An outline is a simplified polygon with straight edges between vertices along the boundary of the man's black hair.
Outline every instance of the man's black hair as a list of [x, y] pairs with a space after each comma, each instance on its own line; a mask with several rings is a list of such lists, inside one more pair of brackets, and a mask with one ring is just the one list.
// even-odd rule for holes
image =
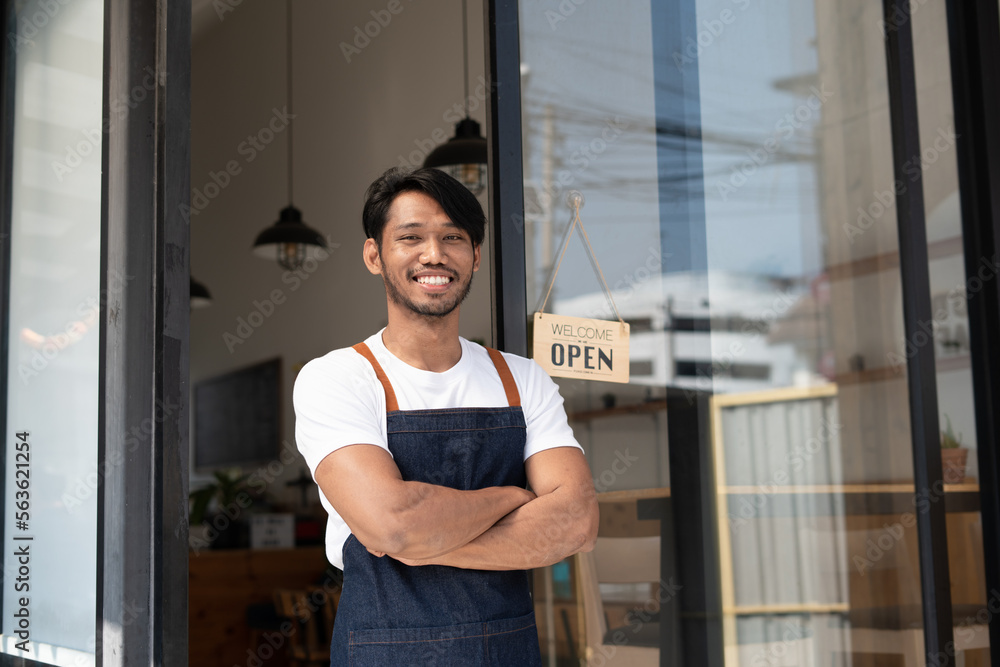
[[462, 183], [439, 169], [427, 168], [412, 170], [401, 167], [392, 167], [384, 173], [370, 185], [366, 193], [362, 220], [366, 236], [374, 239], [380, 249], [382, 233], [388, 219], [390, 207], [398, 195], [404, 192], [422, 192], [438, 202], [449, 219], [470, 236], [474, 246], [482, 245], [485, 234], [486, 217], [477, 199]]

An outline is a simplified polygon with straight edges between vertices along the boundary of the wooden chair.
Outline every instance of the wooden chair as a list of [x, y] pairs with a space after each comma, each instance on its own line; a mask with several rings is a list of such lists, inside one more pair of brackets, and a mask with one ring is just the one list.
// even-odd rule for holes
[[325, 666], [329, 664], [331, 637], [339, 591], [331, 592], [321, 588], [307, 589], [277, 589], [274, 594], [277, 613], [291, 621], [293, 625], [291, 633], [288, 637], [288, 656], [293, 667]]
[[644, 621], [632, 623], [622, 628], [609, 628], [599, 583], [650, 583], [649, 599], [654, 599], [652, 591], [658, 590], [660, 578], [660, 537], [647, 537], [598, 537], [594, 551], [575, 555], [584, 619], [584, 639], [587, 662], [609, 666], [658, 667], [660, 662], [658, 613], [639, 616]]

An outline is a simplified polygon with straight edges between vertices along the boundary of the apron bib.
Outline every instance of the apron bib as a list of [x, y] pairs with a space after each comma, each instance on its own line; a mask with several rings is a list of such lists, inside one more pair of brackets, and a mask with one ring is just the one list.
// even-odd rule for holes
[[[526, 570], [482, 571], [435, 565], [409, 567], [387, 556], [377, 559], [351, 534], [344, 544], [344, 585], [337, 611], [331, 647], [331, 666], [417, 665], [422, 666], [541, 666], [541, 659]], [[388, 447], [404, 479], [467, 490], [496, 486], [527, 486], [523, 457], [526, 429], [516, 385], [500, 352], [487, 348], [505, 387], [509, 406], [500, 408], [465, 408], [400, 411], [390, 382], [368, 347], [363, 342], [353, 347], [370, 361], [386, 394]]]

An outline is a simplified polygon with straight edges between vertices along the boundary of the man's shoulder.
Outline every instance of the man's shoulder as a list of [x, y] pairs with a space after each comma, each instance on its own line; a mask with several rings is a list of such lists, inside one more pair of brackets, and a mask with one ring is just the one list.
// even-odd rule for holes
[[314, 358], [305, 365], [302, 370], [310, 369], [316, 372], [320, 372], [335, 369], [358, 367], [363, 367], [366, 361], [362, 355], [351, 346], [332, 350], [321, 356]]
[[[511, 352], [501, 351], [502, 356], [508, 367], [518, 388], [522, 395], [522, 400], [534, 400], [556, 388], [547, 372], [534, 360]], [[489, 356], [486, 348], [478, 345], [473, 345], [482, 349], [482, 355], [480, 363], [484, 367], [488, 365], [491, 369], [494, 365]]]
[[540, 374], [548, 377], [545, 372], [533, 359], [505, 351], [501, 351], [502, 356], [507, 363], [511, 370], [516, 376], [531, 377], [536, 377]]
[[[524, 374], [533, 373], [537, 370], [542, 370], [534, 360], [516, 354], [500, 350], [501, 354], [513, 373], [518, 374]], [[486, 365], [492, 367], [493, 363], [488, 351], [490, 348], [475, 341], [471, 341], [463, 337], [462, 340], [464, 349], [470, 350], [474, 356], [478, 365]]]
[[359, 353], [351, 347], [345, 347], [332, 350], [321, 356], [315, 358], [306, 363], [296, 376], [295, 385], [297, 389], [319, 385], [342, 384], [348, 382], [356, 381], [358, 377], [374, 377], [374, 373], [366, 359]]

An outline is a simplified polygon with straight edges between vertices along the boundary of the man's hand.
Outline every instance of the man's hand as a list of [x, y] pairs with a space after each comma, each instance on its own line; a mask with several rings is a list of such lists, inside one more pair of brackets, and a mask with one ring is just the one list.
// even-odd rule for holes
[[409, 559], [399, 556], [394, 556], [393, 558], [398, 561], [404, 564], [410, 566], [420, 566], [425, 565], [434, 564], [432, 559]]
[[316, 468], [315, 478], [324, 494], [360, 542], [373, 554], [393, 554], [402, 558], [421, 559], [436, 557], [462, 546], [480, 535], [508, 513], [535, 498], [535, 494], [525, 489], [509, 486], [463, 491], [425, 483], [404, 481], [391, 455], [384, 449], [375, 445], [359, 444], [341, 448], [328, 455]]

